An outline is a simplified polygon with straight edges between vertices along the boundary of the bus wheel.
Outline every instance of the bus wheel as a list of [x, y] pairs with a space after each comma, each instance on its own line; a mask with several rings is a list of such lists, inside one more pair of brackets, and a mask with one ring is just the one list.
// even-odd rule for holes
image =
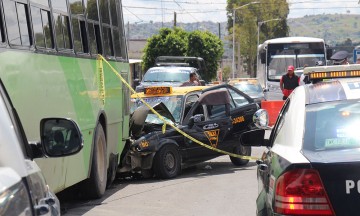
[[180, 155], [178, 151], [177, 146], [173, 145], [165, 145], [157, 152], [154, 158], [153, 169], [156, 176], [160, 178], [167, 179], [176, 177], [179, 174], [181, 170], [181, 162]]
[[[251, 147], [249, 146], [244, 146], [240, 144], [234, 148], [233, 153], [236, 154], [246, 156], [251, 156]], [[236, 166], [241, 166], [246, 165], [249, 161], [249, 160], [233, 157], [230, 156], [230, 159], [232, 163]]]
[[85, 198], [94, 199], [101, 198], [105, 191], [107, 182], [106, 157], [107, 153], [106, 148], [106, 140], [104, 131], [102, 125], [98, 123], [95, 130], [95, 141], [94, 145], [92, 162], [90, 178], [86, 180], [85, 184], [83, 186], [82, 190]]

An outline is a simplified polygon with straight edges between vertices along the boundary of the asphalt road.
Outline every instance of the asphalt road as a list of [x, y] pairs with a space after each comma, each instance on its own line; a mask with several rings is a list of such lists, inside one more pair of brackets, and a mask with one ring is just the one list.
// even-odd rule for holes
[[[169, 180], [151, 179], [136, 179], [132, 178], [124, 179], [117, 179], [112, 187], [106, 191], [105, 195], [102, 199], [89, 201], [73, 200], [61, 200], [61, 204], [66, 216], [79, 215], [101, 215], [154, 216], [154, 215], [161, 216], [215, 215], [229, 216], [236, 215], [255, 215], [256, 209], [255, 203], [258, 191], [256, 175], [256, 165], [255, 161], [250, 161], [246, 166], [240, 167], [235, 167], [230, 161], [229, 156], [222, 156], [215, 159], [200, 164], [195, 167], [183, 170], [181, 175], [174, 179]], [[260, 157], [265, 148], [259, 147], [252, 147], [252, 155]]]

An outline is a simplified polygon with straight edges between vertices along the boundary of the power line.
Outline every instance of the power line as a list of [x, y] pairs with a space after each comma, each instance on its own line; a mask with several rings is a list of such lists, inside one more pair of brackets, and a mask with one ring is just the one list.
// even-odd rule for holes
[[125, 9], [138, 19], [141, 21], [144, 21], [140, 18], [134, 13], [125, 7]]

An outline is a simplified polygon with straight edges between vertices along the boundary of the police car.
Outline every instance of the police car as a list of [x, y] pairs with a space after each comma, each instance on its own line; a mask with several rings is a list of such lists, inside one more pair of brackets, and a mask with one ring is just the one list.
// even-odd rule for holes
[[[134, 140], [128, 145], [126, 153], [122, 160], [122, 167], [119, 172], [140, 172], [145, 177], [150, 177], [154, 174], [160, 178], [171, 178], [176, 176], [180, 173], [182, 165], [190, 165], [217, 157], [221, 154], [203, 147], [184, 136], [169, 126], [166, 127], [166, 131], [162, 132], [163, 122], [144, 105], [135, 97], [140, 97], [148, 103], [165, 118], [168, 122], [199, 141], [212, 147], [247, 156], [251, 155], [251, 147], [245, 147], [240, 145], [239, 138], [240, 133], [248, 129], [253, 125], [252, 120], [252, 116], [258, 109], [258, 107], [251, 98], [237, 89], [226, 84], [209, 87], [204, 86], [186, 87], [156, 87], [146, 88], [144, 93], [132, 96], [132, 106], [134, 111], [131, 120], [131, 132]], [[236, 158], [231, 158], [232, 163], [238, 166], [248, 164], [248, 160]]]
[[81, 150], [82, 146], [82, 140], [80, 131], [76, 123], [68, 119], [56, 118], [51, 118], [43, 119], [40, 124], [40, 132], [41, 142], [29, 144], [27, 140], [17, 113], [10, 100], [0, 79], [0, 124], [1, 128], [0, 139], [0, 215], [60, 215], [60, 205], [58, 200], [54, 194], [49, 189], [39, 168], [33, 159], [43, 157], [60, 157], [75, 154]]
[[[360, 125], [360, 65], [344, 65], [342, 66], [334, 66], [306, 68], [304, 74], [309, 77], [310, 84], [298, 87], [294, 91], [286, 101], [273, 128], [269, 139], [264, 139], [264, 129], [252, 130], [241, 135], [242, 144], [248, 146], [264, 146], [268, 147], [259, 161], [257, 173], [259, 188], [259, 194], [257, 200], [257, 215], [359, 215], [360, 209], [360, 135], [359, 131]], [[267, 117], [265, 111], [261, 115], [253, 117], [259, 127], [266, 127]]]

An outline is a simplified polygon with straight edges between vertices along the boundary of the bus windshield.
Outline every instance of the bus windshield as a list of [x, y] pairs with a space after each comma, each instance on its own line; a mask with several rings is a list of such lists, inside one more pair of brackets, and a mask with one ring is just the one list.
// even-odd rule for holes
[[316, 63], [320, 61], [325, 62], [325, 47], [323, 43], [293, 43], [289, 44], [269, 44], [268, 49], [268, 80], [279, 81], [282, 75], [284, 75], [287, 71], [287, 66], [292, 65], [296, 68], [302, 68], [310, 66], [316, 66]]

